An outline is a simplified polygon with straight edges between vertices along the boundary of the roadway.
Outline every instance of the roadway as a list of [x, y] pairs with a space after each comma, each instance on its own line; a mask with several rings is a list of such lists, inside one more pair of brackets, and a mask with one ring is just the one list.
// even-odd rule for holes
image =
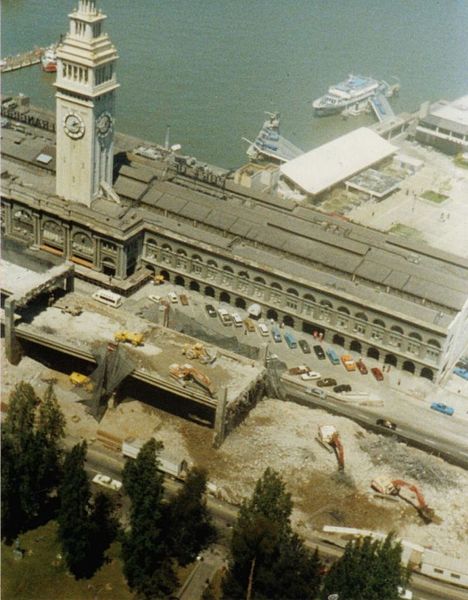
[[[211, 496], [207, 496], [207, 505], [212, 515], [214, 523], [220, 532], [216, 550], [207, 554], [207, 565], [197, 569], [198, 573], [193, 575], [193, 584], [197, 589], [201, 589], [208, 573], [213, 571], [214, 564], [220, 566], [224, 563], [223, 557], [227, 552], [230, 530], [237, 518], [237, 507], [221, 501]], [[415, 600], [468, 600], [468, 590], [451, 585], [442, 583], [420, 574], [413, 573], [410, 588], [413, 592]], [[122, 470], [125, 459], [119, 454], [112, 453], [97, 444], [93, 444], [88, 447], [87, 470], [90, 474], [103, 473], [119, 480], [122, 480]], [[322, 558], [332, 561], [339, 557], [343, 551], [343, 547], [329, 540], [319, 531], [315, 531], [306, 535], [301, 534], [308, 546], [315, 549], [317, 547]], [[175, 494], [182, 484], [166, 476], [164, 484], [166, 493], [169, 497]], [[183, 585], [178, 596], [182, 600], [197, 596], [190, 595], [192, 588]], [[81, 439], [69, 437], [66, 441], [66, 446], [70, 447]], [[128, 508], [128, 504], [124, 502], [123, 509]]]

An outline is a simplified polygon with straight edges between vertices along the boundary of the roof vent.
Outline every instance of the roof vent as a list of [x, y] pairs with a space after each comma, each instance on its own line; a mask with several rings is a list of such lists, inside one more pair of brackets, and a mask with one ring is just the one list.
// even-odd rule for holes
[[414, 254], [410, 254], [405, 257], [408, 262], [415, 264], [419, 264], [420, 262], [420, 257], [417, 255]]

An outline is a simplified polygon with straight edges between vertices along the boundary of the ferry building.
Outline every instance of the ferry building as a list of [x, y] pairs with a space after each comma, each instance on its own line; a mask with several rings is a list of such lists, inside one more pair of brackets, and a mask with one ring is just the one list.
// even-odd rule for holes
[[74, 262], [78, 276], [97, 279], [126, 294], [156, 273], [177, 284], [244, 309], [253, 302], [261, 304], [264, 317], [281, 321], [299, 331], [322, 334], [325, 341], [438, 382], [449, 374], [468, 341], [468, 260], [429, 246], [365, 227], [271, 195], [255, 193], [234, 183], [223, 170], [204, 166], [167, 148], [146, 148], [115, 131], [116, 69], [117, 53], [104, 29], [105, 16], [96, 6], [96, 0], [79, 0], [77, 9], [69, 15], [70, 29], [58, 50], [55, 135], [53, 122], [44, 118], [25, 126], [21, 133], [13, 128], [3, 129], [2, 152], [2, 206], [4, 235]]

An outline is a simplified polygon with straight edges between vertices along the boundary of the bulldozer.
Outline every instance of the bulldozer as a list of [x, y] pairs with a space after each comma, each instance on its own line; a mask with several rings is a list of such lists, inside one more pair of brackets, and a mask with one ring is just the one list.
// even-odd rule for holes
[[182, 350], [182, 354], [186, 356], [188, 360], [198, 359], [203, 364], [211, 364], [217, 359], [216, 353], [212, 354], [209, 353], [203, 343], [198, 342], [194, 344], [185, 344]]
[[339, 436], [338, 432], [334, 426], [329, 425], [318, 426], [318, 434], [317, 441], [330, 452], [334, 452], [336, 456], [339, 470], [344, 470], [345, 465], [344, 454], [344, 449]]
[[69, 376], [69, 381], [74, 385], [78, 387], [83, 387], [88, 391], [92, 391], [93, 385], [89, 377], [85, 375], [78, 372], [72, 372]]
[[[425, 523], [431, 523], [436, 519], [434, 510], [429, 507], [428, 506], [421, 491], [413, 484], [397, 479], [393, 480], [384, 476], [379, 476], [371, 482], [371, 487], [380, 494], [387, 495], [397, 495], [407, 502], [414, 506]], [[409, 497], [401, 494], [402, 488], [407, 489], [415, 495], [416, 499], [416, 504], [413, 497]]]
[[125, 331], [118, 331], [114, 336], [115, 342], [126, 342], [131, 344], [134, 346], [139, 346], [143, 345], [144, 336], [140, 333], [136, 333]]
[[216, 390], [211, 381], [210, 378], [188, 363], [181, 365], [177, 363], [174, 363], [169, 366], [169, 374], [185, 386], [186, 382], [191, 380], [196, 383], [209, 393], [212, 397], [214, 395]]
[[153, 284], [155, 285], [159, 285], [163, 284], [165, 280], [163, 275], [155, 275], [153, 279]]

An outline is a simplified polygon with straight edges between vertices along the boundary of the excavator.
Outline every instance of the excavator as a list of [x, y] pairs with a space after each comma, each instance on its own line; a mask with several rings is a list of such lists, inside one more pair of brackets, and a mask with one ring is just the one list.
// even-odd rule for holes
[[203, 343], [198, 342], [194, 344], [185, 344], [182, 350], [182, 354], [186, 356], [188, 360], [199, 359], [202, 364], [212, 364], [216, 359], [216, 354], [210, 354], [207, 350]]
[[174, 363], [169, 366], [169, 371], [170, 375], [179, 381], [183, 386], [187, 381], [191, 380], [198, 384], [212, 396], [214, 395], [216, 390], [211, 381], [210, 378], [188, 363], [181, 365], [177, 363]]
[[[339, 436], [338, 432], [334, 426], [330, 425], [318, 426], [318, 435], [317, 439], [328, 451], [334, 451], [338, 462], [338, 466], [339, 470], [344, 470], [345, 465], [344, 456], [344, 449]], [[328, 450], [330, 446], [332, 450]]]
[[[435, 519], [435, 515], [434, 510], [427, 505], [423, 495], [419, 489], [413, 484], [397, 479], [393, 480], [383, 476], [379, 476], [371, 482], [371, 487], [380, 494], [389, 495], [397, 495], [414, 506], [417, 510], [421, 517], [426, 523], [432, 523]], [[408, 498], [400, 493], [402, 488], [406, 488], [416, 496], [417, 504], [415, 504], [414, 499]]]
[[153, 284], [155, 285], [159, 285], [163, 284], [165, 280], [163, 275], [155, 275], [153, 279]]

